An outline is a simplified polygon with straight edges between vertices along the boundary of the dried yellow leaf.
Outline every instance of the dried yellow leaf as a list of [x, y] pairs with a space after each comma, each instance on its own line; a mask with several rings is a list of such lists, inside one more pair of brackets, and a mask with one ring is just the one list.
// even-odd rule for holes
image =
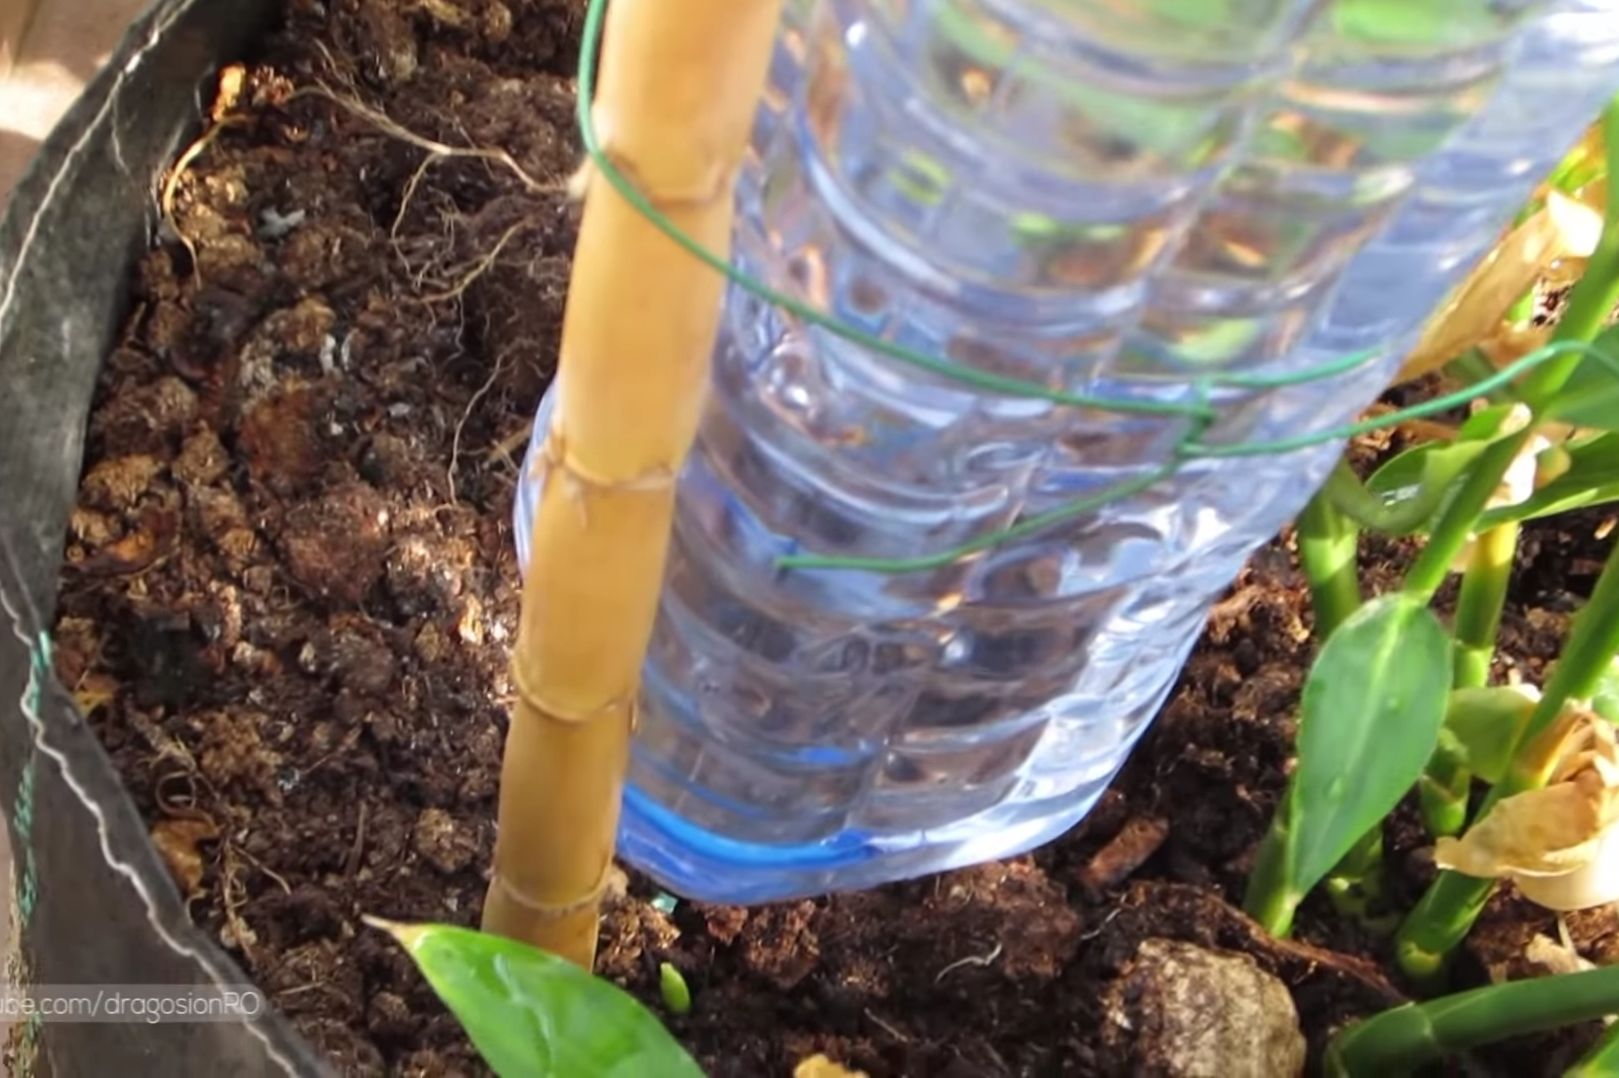
[[1553, 731], [1528, 748], [1529, 762], [1538, 755], [1551, 765], [1548, 786], [1508, 797], [1459, 839], [1441, 837], [1434, 851], [1438, 866], [1482, 878], [1511, 878], [1527, 898], [1551, 909], [1568, 910], [1603, 904], [1619, 897], [1619, 767], [1619, 750], [1612, 725], [1584, 710], [1571, 710]]
[[1603, 214], [1584, 202], [1556, 191], [1550, 191], [1543, 212], [1550, 217], [1563, 250], [1559, 258], [1589, 258], [1595, 251], [1603, 230]]
[[1501, 320], [1492, 334], [1475, 345], [1491, 364], [1498, 368], [1505, 367], [1546, 344], [1555, 328], [1551, 325], [1517, 325]]
[[1606, 174], [1583, 186], [1574, 192], [1574, 197], [1581, 203], [1600, 215], [1606, 214], [1608, 185]]
[[1481, 342], [1495, 338], [1500, 321], [1511, 306], [1560, 259], [1590, 257], [1602, 230], [1602, 215], [1560, 192], [1550, 191], [1544, 207], [1513, 230], [1479, 264], [1453, 296], [1428, 323], [1423, 336], [1396, 377], [1401, 383], [1436, 370]]
[[150, 831], [151, 839], [183, 894], [189, 897], [198, 891], [205, 872], [206, 860], [198, 844], [218, 838], [218, 827], [210, 821], [196, 818], [160, 820]]

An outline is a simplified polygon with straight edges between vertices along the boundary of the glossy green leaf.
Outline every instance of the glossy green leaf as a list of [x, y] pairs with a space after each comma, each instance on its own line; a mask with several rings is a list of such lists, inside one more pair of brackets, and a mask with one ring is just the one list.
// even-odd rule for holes
[[1377, 500], [1373, 511], [1361, 509], [1356, 515], [1362, 525], [1387, 534], [1406, 535], [1425, 529], [1438, 514], [1455, 484], [1489, 445], [1485, 442], [1459, 442], [1455, 443], [1429, 443], [1401, 453], [1387, 462], [1370, 477], [1365, 488]]
[[1570, 467], [1563, 475], [1535, 492], [1523, 502], [1486, 511], [1481, 517], [1478, 527], [1481, 531], [1504, 523], [1517, 522], [1549, 516], [1596, 505], [1619, 501], [1619, 433], [1585, 435], [1565, 443], [1570, 459]]
[[1285, 805], [1287, 888], [1300, 898], [1333, 869], [1360, 837], [1380, 823], [1419, 778], [1438, 741], [1450, 691], [1450, 640], [1430, 609], [1406, 596], [1396, 593], [1375, 598], [1344, 622], [1327, 641], [1308, 677], [1302, 696], [1297, 748], [1298, 762]]
[[626, 992], [563, 959], [509, 939], [448, 925], [402, 925], [375, 921], [402, 944], [421, 969], [433, 989], [455, 1015], [489, 1066], [503, 1078], [701, 1078], [702, 1072], [652, 1014]]
[[[1366, 481], [1364, 498], [1340, 487], [1333, 487], [1334, 502], [1364, 526], [1387, 534], [1404, 535], [1424, 530], [1443, 508], [1457, 484], [1493, 441], [1512, 404], [1503, 402], [1480, 410], [1464, 422], [1453, 442], [1428, 442], [1403, 452], [1385, 463]], [[1352, 504], [1340, 504], [1347, 499], [1353, 499]]]

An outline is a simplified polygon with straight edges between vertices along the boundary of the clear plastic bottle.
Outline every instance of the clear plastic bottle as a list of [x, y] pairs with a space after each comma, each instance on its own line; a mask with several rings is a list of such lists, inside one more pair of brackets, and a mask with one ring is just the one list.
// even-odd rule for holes
[[[1282, 437], [1347, 422], [1378, 393], [1426, 312], [1474, 258], [1618, 82], [1619, 0], [1546, 4], [1492, 0], [1391, 5], [1381, 0], [1248, 0], [1204, 5], [1151, 0], [791, 0], [742, 183], [734, 257], [745, 270], [867, 330], [961, 364], [1109, 399], [1188, 403], [1201, 376], [1284, 374], [1371, 347], [1377, 358], [1349, 375], [1277, 389], [1218, 388], [1211, 442]], [[648, 664], [621, 836], [622, 853], [679, 894], [742, 903], [858, 887], [1011, 854], [1053, 838], [1087, 813], [1169, 691], [1215, 597], [1324, 479], [1337, 447], [1266, 458], [1195, 461], [1143, 491], [942, 569], [902, 573], [776, 567], [791, 552], [898, 558], [941, 550], [1163, 466], [1188, 421], [995, 395], [872, 354], [732, 289], [717, 349], [711, 403], [682, 480], [673, 549]], [[520, 488], [515, 520], [524, 557], [533, 486]]]

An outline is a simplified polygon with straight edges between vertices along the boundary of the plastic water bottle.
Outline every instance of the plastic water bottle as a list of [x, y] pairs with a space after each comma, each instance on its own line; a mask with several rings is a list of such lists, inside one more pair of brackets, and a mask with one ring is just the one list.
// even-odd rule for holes
[[[1110, 400], [1188, 405], [1204, 375], [1287, 375], [1369, 348], [1374, 358], [1347, 375], [1271, 389], [1219, 386], [1205, 443], [1279, 438], [1346, 423], [1377, 395], [1426, 316], [1619, 84], [1619, 0], [1389, 4], [1380, 0], [1256, 0], [1206, 5], [1148, 0], [790, 0], [740, 190], [735, 260], [748, 272], [878, 336], [975, 368]], [[894, 559], [941, 551], [1162, 468], [1188, 433], [1185, 416], [1128, 414], [989, 393], [871, 353], [731, 289], [700, 440], [681, 478], [676, 532], [645, 680], [620, 842], [624, 855], [679, 894], [744, 903], [860, 887], [1016, 853], [1054, 838], [1086, 814], [1165, 699], [1219, 592], [1325, 479], [1338, 445], [1267, 458], [1194, 460], [1142, 491], [943, 567], [907, 572], [777, 567], [780, 556], [804, 552]], [[536, 490], [521, 485], [514, 515], [522, 558]]]

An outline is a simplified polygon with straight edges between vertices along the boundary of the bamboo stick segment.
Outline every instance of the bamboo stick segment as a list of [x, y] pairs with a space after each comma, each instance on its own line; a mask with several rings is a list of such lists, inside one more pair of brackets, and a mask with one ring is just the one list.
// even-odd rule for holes
[[[611, 862], [640, 669], [656, 612], [674, 506], [674, 478], [696, 435], [725, 281], [669, 240], [606, 183], [595, 177], [588, 184], [563, 331], [557, 406], [542, 457], [543, 486], [535, 516], [513, 670], [517, 693], [503, 762], [494, 871], [484, 907], [483, 929], [535, 944], [589, 968], [594, 955], [600, 894]], [[592, 111], [605, 151], [663, 213], [713, 251], [728, 252], [734, 180], [768, 67], [781, 0], [613, 0], [608, 10], [600, 87]]]

